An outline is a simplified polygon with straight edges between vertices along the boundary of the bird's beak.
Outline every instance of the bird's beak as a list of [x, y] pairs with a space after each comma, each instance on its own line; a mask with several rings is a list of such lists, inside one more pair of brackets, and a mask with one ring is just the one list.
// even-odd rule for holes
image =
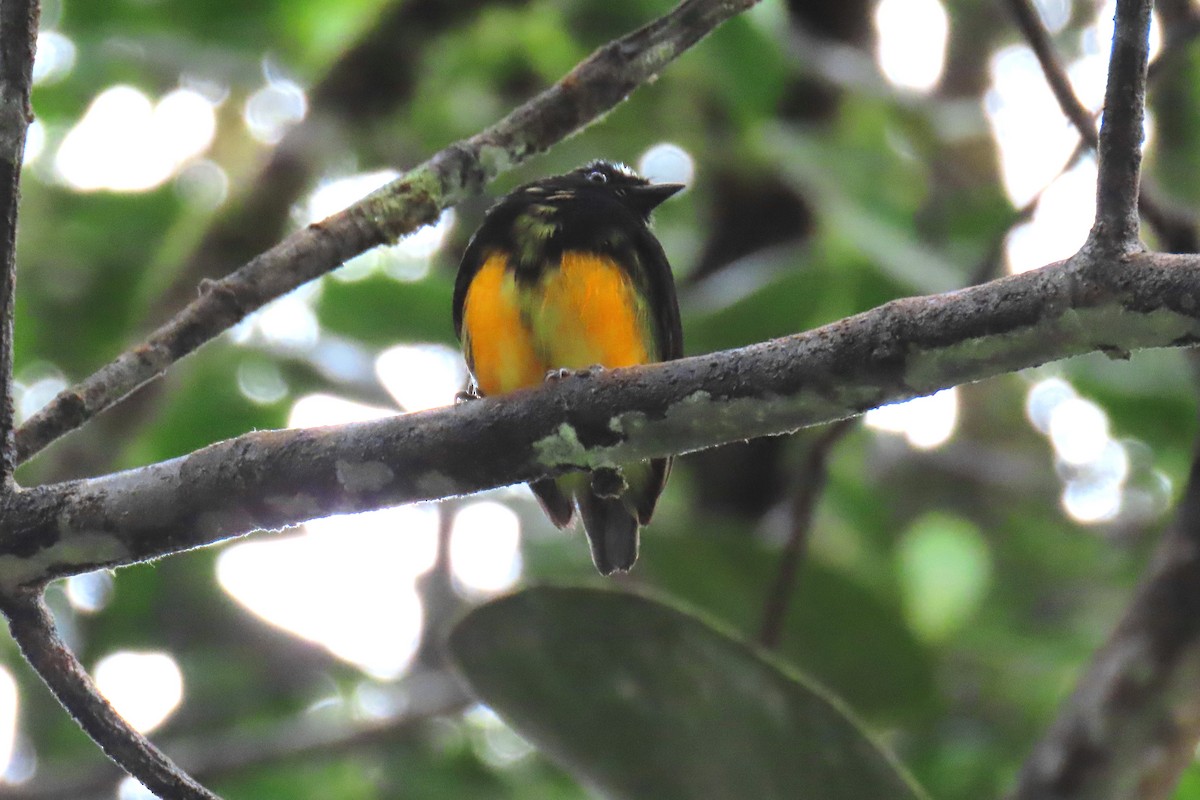
[[674, 183], [662, 183], [660, 184], [651, 184], [637, 187], [631, 190], [632, 195], [637, 205], [647, 214], [667, 199], [685, 188], [686, 184]]

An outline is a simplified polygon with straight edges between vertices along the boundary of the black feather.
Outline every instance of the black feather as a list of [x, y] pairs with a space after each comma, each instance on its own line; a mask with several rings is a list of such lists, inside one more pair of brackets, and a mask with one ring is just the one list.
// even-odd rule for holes
[[602, 498], [585, 491], [577, 495], [579, 511], [590, 546], [593, 561], [598, 571], [604, 575], [609, 575], [616, 571], [627, 572], [637, 560], [639, 545], [639, 524], [635, 516], [620, 499]]

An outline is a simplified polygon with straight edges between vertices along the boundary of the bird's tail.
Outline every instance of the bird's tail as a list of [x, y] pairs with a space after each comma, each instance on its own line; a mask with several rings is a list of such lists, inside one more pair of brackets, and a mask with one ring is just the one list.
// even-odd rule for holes
[[616, 571], [628, 572], [637, 559], [639, 543], [639, 525], [635, 513], [630, 510], [620, 498], [598, 496], [590, 491], [584, 491], [577, 494], [576, 499], [585, 532], [589, 541], [594, 564], [601, 574], [608, 575]]
[[569, 526], [577, 506], [589, 542], [595, 567], [604, 575], [631, 569], [638, 556], [640, 526], [649, 522], [671, 466], [671, 459], [655, 459], [649, 461], [626, 465], [620, 470], [601, 470], [595, 473], [576, 473], [532, 482], [530, 486], [551, 521], [559, 528]]

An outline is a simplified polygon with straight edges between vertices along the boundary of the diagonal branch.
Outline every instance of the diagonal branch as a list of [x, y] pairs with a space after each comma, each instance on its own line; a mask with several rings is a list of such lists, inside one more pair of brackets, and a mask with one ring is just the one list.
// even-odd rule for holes
[[21, 593], [0, 598], [0, 608], [8, 618], [11, 633], [26, 659], [76, 721], [113, 761], [158, 795], [173, 800], [220, 800], [177, 767], [150, 742], [130, 726], [102, 696], [74, 655], [58, 635], [52, 616], [39, 593]]
[[1139, 188], [1148, 56], [1151, 0], [1117, 0], [1114, 32], [1105, 98], [1105, 110], [1098, 146], [1097, 210], [1095, 223], [1089, 238], [1089, 245], [1116, 253], [1127, 253], [1140, 249], [1137, 204]]
[[453, 407], [347, 426], [251, 433], [163, 463], [93, 479], [36, 487], [11, 497], [0, 533], [0, 589], [37, 585], [56, 577], [147, 560], [266, 528], [279, 528], [317, 517], [470, 493], [581, 467], [609, 466], [783, 432], [854, 415], [869, 408], [1063, 358], [1098, 351], [1119, 358], [1146, 347], [1188, 346], [1200, 342], [1200, 257], [1140, 253], [1102, 263], [1095, 251], [1084, 251], [1071, 260], [961, 291], [899, 300], [812, 331], [740, 349], [607, 373]]
[[243, 190], [216, 215], [161, 297], [153, 313], [165, 315], [153, 319], [156, 324], [195, 296], [196, 286], [206, 279], [219, 279], [241, 261], [271, 246], [285, 232], [292, 205], [323, 167], [345, 148], [347, 138], [379, 126], [413, 99], [425, 53], [436, 46], [441, 36], [491, 8], [515, 4], [525, 0], [393, 0], [390, 8], [364, 36], [341, 55], [311, 92], [307, 117], [287, 131], [255, 176], [246, 181]]
[[1183, 768], [1192, 761], [1200, 736], [1200, 664], [1200, 453], [1198, 449], [1175, 521], [1164, 536], [1145, 578], [1120, 623], [1096, 655], [1057, 719], [1025, 763], [1012, 800], [1058, 797], [1164, 800], [1171, 797]]
[[602, 116], [720, 24], [755, 4], [758, 0], [684, 0], [669, 13], [642, 28], [600, 48], [557, 83], [490, 128], [466, 140], [451, 145], [405, 175], [347, 209], [286, 238], [227, 277], [202, 285], [200, 296], [146, 339], [77, 385], [64, 391], [16, 431], [17, 459], [23, 461], [159, 375], [171, 365], [269, 301], [333, 269], [351, 257], [435, 221], [442, 209], [480, 190], [491, 179], [541, 152]]
[[[1097, 149], [1099, 139], [1093, 114], [1083, 104], [1075, 93], [1066, 72], [1049, 36], [1030, 0], [1008, 0], [1008, 5], [1023, 35], [1036, 55], [1045, 77], [1063, 113], [1076, 129], [1087, 148], [1093, 151]], [[1162, 244], [1173, 252], [1191, 252], [1195, 250], [1196, 220], [1189, 215], [1172, 208], [1159, 197], [1142, 186], [1138, 189], [1137, 206], [1158, 235]], [[1181, 50], [1184, 39], [1176, 38], [1174, 48], [1164, 49], [1156, 64], [1176, 50]], [[1023, 216], [1037, 204], [1038, 198], [1034, 198], [1017, 216]], [[1078, 149], [1067, 164], [1073, 164], [1084, 150]], [[1155, 65], [1151, 63], [1149, 71], [1153, 71]]]
[[1021, 32], [1036, 55], [1045, 77], [1061, 109], [1090, 148], [1095, 149], [1099, 142], [1092, 113], [1078, 98], [1074, 91], [1069, 78], [1058, 56], [1047, 32], [1030, 0], [1007, 0], [1007, 4]]
[[[412, 674], [385, 689], [403, 709], [385, 717], [350, 721], [315, 720], [307, 714], [285, 719], [274, 728], [232, 731], [172, 742], [170, 748], [179, 764], [191, 774], [209, 782], [248, 770], [279, 763], [320, 763], [380, 742], [396, 742], [432, 719], [453, 715], [467, 708], [473, 701], [457, 681], [446, 672], [426, 671]], [[83, 769], [75, 762], [52, 763], [31, 782], [17, 786], [5, 787], [5, 800], [109, 800], [119, 775], [110, 764], [102, 762], [89, 769]]]
[[32, 118], [30, 99], [34, 54], [40, 8], [37, 0], [9, 0], [0, 4], [0, 490], [8, 491], [15, 465], [13, 437], [14, 417], [12, 389], [13, 361], [13, 321], [16, 274], [15, 248], [21, 172], [28, 126]]

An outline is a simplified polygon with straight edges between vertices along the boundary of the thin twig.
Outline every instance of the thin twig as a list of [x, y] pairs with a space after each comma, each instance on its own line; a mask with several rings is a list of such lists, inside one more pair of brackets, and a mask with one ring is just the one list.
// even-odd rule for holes
[[1096, 220], [1087, 245], [1117, 253], [1131, 252], [1140, 248], [1138, 204], [1148, 52], [1151, 0], [1117, 0], [1115, 20], [1102, 127], [1099, 136]]
[[1186, 347], [1200, 341], [1200, 256], [1137, 253], [1100, 263], [1093, 248], [1065, 262], [940, 295], [905, 298], [808, 332], [738, 349], [627, 369], [446, 408], [338, 427], [249, 433], [177, 459], [99, 478], [29, 488], [11, 498], [0, 534], [0, 588], [33, 585], [57, 577], [156, 558], [259, 529], [292, 525], [317, 517], [465, 494], [564, 472], [681, 453], [852, 416], [879, 405], [1085, 353], [1100, 351], [1120, 358], [1145, 347]]
[[199, 297], [145, 340], [78, 384], [64, 391], [16, 431], [17, 459], [21, 462], [164, 372], [171, 365], [269, 301], [333, 269], [351, 257], [435, 221], [443, 208], [480, 191], [489, 180], [540, 153], [603, 115], [723, 22], [756, 4], [759, 0], [684, 0], [669, 13], [638, 30], [604, 46], [580, 63], [563, 79], [480, 134], [446, 148], [399, 179], [343, 211], [294, 234], [223, 279], [205, 285]]
[[775, 579], [768, 593], [760, 628], [759, 641], [765, 648], [776, 649], [780, 643], [788, 607], [798, 585], [797, 576], [807, 550], [816, 506], [826, 482], [828, 458], [833, 448], [857, 423], [857, 417], [833, 422], [813, 442], [799, 471], [791, 507], [789, 536], [782, 551]]
[[22, 593], [17, 595], [0, 598], [0, 608], [8, 618], [11, 633], [25, 658], [76, 721], [113, 761], [148, 788], [166, 800], [220, 800], [217, 796], [206, 789], [181, 770], [142, 735], [132, 728], [104, 698], [74, 655], [59, 636], [52, 616], [40, 593]]
[[13, 432], [14, 424], [13, 391], [13, 322], [16, 267], [15, 247], [21, 176], [27, 130], [32, 117], [30, 99], [32, 69], [40, 8], [37, 0], [6, 0], [0, 3], [0, 491], [10, 491], [15, 463]]
[[1030, 0], [1007, 0], [1007, 4], [1019, 28], [1037, 57], [1047, 81], [1061, 109], [1074, 126], [1082, 138], [1092, 149], [1096, 148], [1098, 140], [1095, 124], [1092, 114], [1077, 97], [1071, 85], [1070, 80], [1056, 52], [1047, 32]]

